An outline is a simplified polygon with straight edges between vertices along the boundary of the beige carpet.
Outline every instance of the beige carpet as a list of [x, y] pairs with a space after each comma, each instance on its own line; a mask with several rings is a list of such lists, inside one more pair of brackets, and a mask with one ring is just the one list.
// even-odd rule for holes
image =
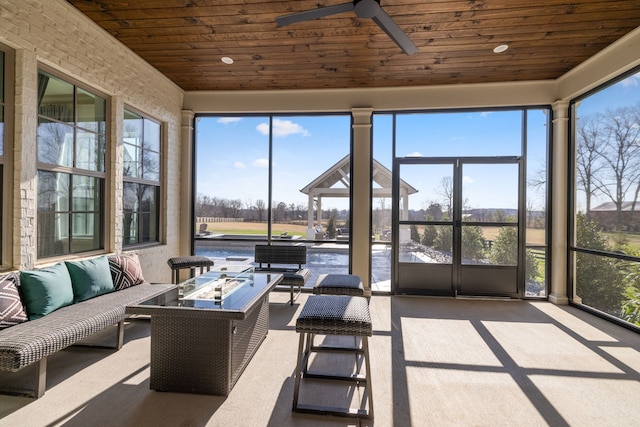
[[[302, 295], [293, 307], [283, 303], [288, 294], [272, 292], [271, 328], [267, 337], [228, 397], [156, 392], [149, 390], [149, 323], [142, 319], [127, 324], [124, 347], [119, 351], [79, 348], [67, 349], [49, 359], [47, 393], [39, 400], [0, 395], [0, 425], [19, 426], [339, 426], [364, 425], [393, 426], [640, 426], [640, 336], [573, 308], [539, 302], [374, 296], [371, 303], [375, 334], [371, 340], [375, 422], [291, 413], [294, 374], [298, 337], [294, 329], [295, 319], [308, 295]], [[309, 380], [302, 389], [301, 401], [324, 403], [338, 402], [359, 404], [361, 389]], [[321, 356], [311, 364], [316, 367], [349, 368], [354, 361], [341, 356], [334, 362]]]

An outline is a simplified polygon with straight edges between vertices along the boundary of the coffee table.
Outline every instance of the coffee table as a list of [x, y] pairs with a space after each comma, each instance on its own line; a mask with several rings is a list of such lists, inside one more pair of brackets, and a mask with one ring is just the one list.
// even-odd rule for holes
[[159, 391], [222, 395], [227, 395], [231, 390], [266, 336], [269, 322], [269, 293], [282, 279], [282, 274], [265, 274], [243, 269], [239, 271], [211, 271], [191, 279], [140, 303], [126, 307], [126, 313], [151, 316], [150, 388]]

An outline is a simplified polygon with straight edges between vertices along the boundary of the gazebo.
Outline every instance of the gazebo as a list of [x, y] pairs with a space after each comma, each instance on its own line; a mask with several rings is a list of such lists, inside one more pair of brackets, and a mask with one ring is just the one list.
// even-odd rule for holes
[[[318, 239], [317, 230], [322, 230], [322, 199], [328, 197], [349, 197], [350, 189], [350, 155], [347, 155], [299, 191], [308, 196], [308, 224], [306, 234], [307, 239]], [[392, 197], [392, 174], [390, 170], [373, 158], [372, 177], [374, 185], [372, 189], [373, 198]], [[403, 203], [403, 216], [408, 213], [408, 196], [419, 191], [401, 179], [400, 186], [400, 196]], [[314, 227], [314, 200], [316, 204], [316, 215]]]

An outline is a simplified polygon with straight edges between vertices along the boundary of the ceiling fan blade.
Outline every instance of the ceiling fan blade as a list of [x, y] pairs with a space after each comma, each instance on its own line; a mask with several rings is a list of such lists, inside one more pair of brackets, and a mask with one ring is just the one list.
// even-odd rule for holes
[[404, 32], [382, 8], [377, 15], [372, 18], [373, 21], [384, 30], [387, 35], [408, 55], [418, 52], [418, 48], [409, 38]]
[[284, 26], [308, 20], [316, 19], [335, 14], [352, 11], [354, 8], [353, 2], [319, 8], [300, 12], [288, 15], [277, 17], [276, 21], [279, 26]]

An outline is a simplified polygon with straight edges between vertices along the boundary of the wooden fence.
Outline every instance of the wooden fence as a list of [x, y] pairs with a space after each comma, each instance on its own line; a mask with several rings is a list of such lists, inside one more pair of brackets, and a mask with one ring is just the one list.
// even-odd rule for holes
[[244, 222], [244, 218], [234, 218], [212, 217], [196, 217], [196, 223], [211, 223], [232, 222]]

